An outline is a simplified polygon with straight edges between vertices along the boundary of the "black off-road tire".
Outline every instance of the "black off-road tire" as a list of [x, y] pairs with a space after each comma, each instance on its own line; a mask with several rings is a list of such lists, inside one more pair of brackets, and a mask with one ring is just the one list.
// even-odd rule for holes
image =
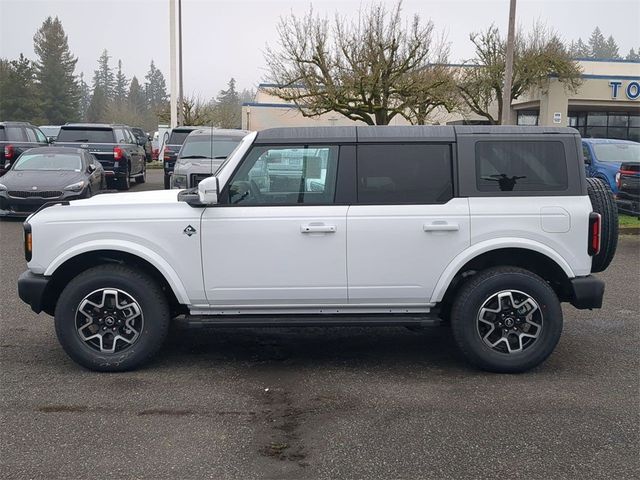
[[[60, 343], [66, 352], [74, 361], [87, 369], [106, 372], [114, 372], [132, 370], [146, 363], [154, 356], [164, 343], [170, 325], [170, 312], [168, 302], [161, 288], [156, 281], [141, 271], [121, 265], [100, 265], [83, 272], [68, 283], [60, 296], [55, 309], [55, 330]], [[144, 322], [138, 338], [134, 343], [119, 351], [112, 353], [101, 352], [83, 340], [77, 330], [76, 317], [80, 303], [87, 295], [104, 288], [112, 289], [117, 288], [138, 301]]]
[[603, 271], [607, 268], [613, 259], [617, 248], [619, 223], [617, 207], [613, 197], [613, 194], [607, 183], [600, 179], [596, 178], [587, 178], [588, 194], [592, 205], [593, 211], [601, 215], [601, 243], [600, 252], [593, 257], [591, 271], [595, 273]]
[[130, 168], [127, 166], [125, 174], [117, 179], [117, 189], [122, 191], [126, 191], [130, 189], [131, 184], [130, 183]]
[[136, 177], [135, 180], [137, 184], [142, 184], [146, 183], [146, 164], [143, 164], [142, 170], [141, 174]]
[[[472, 277], [463, 285], [454, 301], [451, 313], [451, 326], [456, 343], [468, 361], [475, 366], [488, 371], [503, 373], [517, 373], [526, 371], [542, 363], [553, 351], [559, 340], [563, 325], [563, 318], [560, 301], [553, 290], [542, 278], [527, 270], [515, 267], [504, 266], [491, 268], [480, 272]], [[523, 292], [532, 298], [538, 305], [542, 314], [542, 328], [538, 338], [531, 345], [520, 352], [506, 353], [500, 352], [486, 344], [481, 335], [478, 326], [478, 318], [482, 305], [493, 295], [508, 290]]]

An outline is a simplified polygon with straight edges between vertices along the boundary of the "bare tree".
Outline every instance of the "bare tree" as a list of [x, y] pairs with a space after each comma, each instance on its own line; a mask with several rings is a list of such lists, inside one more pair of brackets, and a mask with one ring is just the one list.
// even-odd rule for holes
[[389, 12], [383, 4], [374, 4], [362, 13], [357, 21], [349, 22], [337, 15], [332, 23], [314, 14], [312, 8], [302, 19], [292, 15], [281, 19], [278, 26], [279, 48], [268, 47], [265, 54], [268, 70], [267, 80], [277, 85], [270, 93], [295, 104], [304, 116], [311, 117], [330, 112], [337, 112], [352, 120], [381, 125], [388, 124], [397, 114], [415, 121], [424, 121], [423, 110], [430, 110], [432, 104], [445, 104], [434, 94], [441, 93], [442, 77], [433, 73], [434, 59], [443, 59], [444, 44], [433, 42], [433, 22], [423, 22], [416, 14], [408, 24], [402, 21], [401, 2]]
[[[514, 100], [533, 88], [545, 86], [550, 77], [556, 77], [569, 90], [575, 92], [581, 84], [581, 70], [557, 35], [544, 24], [536, 23], [531, 31], [526, 35], [516, 35], [513, 78], [510, 99]], [[500, 123], [503, 108], [511, 108], [503, 105], [502, 97], [504, 78], [506, 44], [496, 27], [493, 25], [484, 32], [471, 34], [470, 39], [475, 44], [476, 57], [460, 70], [458, 77], [458, 90], [464, 102], [471, 111], [488, 119], [491, 124]], [[496, 102], [498, 107], [497, 115], [491, 115], [491, 107]]]

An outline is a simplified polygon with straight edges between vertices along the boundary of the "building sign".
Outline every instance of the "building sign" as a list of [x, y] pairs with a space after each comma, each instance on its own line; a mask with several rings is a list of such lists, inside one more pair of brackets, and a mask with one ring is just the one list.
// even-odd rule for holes
[[638, 100], [640, 97], [640, 82], [636, 81], [631, 81], [625, 85], [620, 81], [613, 81], [613, 80], [608, 82], [611, 89], [611, 95], [612, 99], [616, 99], [621, 96], [623, 91], [627, 99], [632, 100]]
[[560, 124], [562, 120], [562, 113], [560, 112], [554, 112], [553, 115], [553, 123], [556, 124]]

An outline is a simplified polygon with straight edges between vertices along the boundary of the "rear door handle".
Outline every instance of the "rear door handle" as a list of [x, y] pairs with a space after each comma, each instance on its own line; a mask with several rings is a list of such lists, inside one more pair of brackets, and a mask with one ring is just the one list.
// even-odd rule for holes
[[335, 233], [337, 229], [336, 225], [313, 224], [302, 224], [300, 228], [301, 233]]
[[437, 222], [429, 224], [424, 224], [422, 229], [426, 232], [437, 231], [459, 231], [459, 224], [457, 223]]

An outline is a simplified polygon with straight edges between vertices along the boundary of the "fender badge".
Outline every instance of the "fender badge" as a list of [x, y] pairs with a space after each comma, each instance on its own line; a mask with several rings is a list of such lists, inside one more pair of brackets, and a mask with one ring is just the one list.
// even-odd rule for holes
[[198, 232], [196, 230], [196, 229], [190, 225], [188, 225], [183, 231], [184, 234], [190, 237], [191, 236]]

